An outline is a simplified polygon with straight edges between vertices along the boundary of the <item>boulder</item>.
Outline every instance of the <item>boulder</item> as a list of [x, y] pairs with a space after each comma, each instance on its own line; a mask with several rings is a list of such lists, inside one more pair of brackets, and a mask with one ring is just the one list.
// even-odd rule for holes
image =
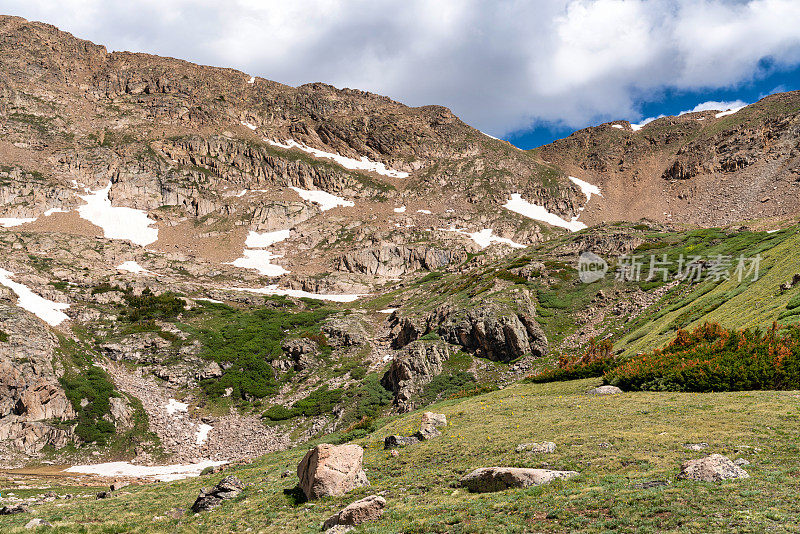
[[709, 447], [708, 443], [702, 442], [704, 443], [690, 443], [684, 444], [684, 447], [690, 450], [695, 451], [700, 451], [708, 448]]
[[488, 467], [477, 469], [465, 476], [459, 482], [471, 492], [480, 493], [499, 491], [511, 488], [523, 488], [535, 485], [545, 484], [557, 479], [567, 479], [579, 475], [574, 471], [558, 471], [542, 469], [501, 467]]
[[363, 450], [360, 446], [352, 444], [341, 445], [321, 444], [308, 451], [298, 466], [297, 473], [300, 480], [300, 487], [309, 500], [316, 499], [326, 496], [341, 496], [358, 487], [370, 485], [362, 468]]
[[624, 392], [621, 389], [615, 386], [608, 385], [604, 385], [592, 389], [587, 392], [587, 394], [600, 396], [620, 394]]
[[438, 414], [431, 412], [425, 412], [422, 418], [420, 430], [414, 435], [421, 440], [428, 440], [440, 436], [442, 432], [437, 428], [448, 425], [445, 414]]
[[547, 442], [537, 443], [527, 443], [521, 444], [516, 447], [516, 452], [528, 452], [538, 454], [553, 453], [556, 449], [556, 444], [552, 442]]
[[420, 439], [415, 436], [409, 436], [391, 435], [386, 437], [384, 441], [384, 449], [386, 450], [403, 447], [414, 444], [419, 443]]
[[110, 490], [113, 491], [117, 491], [121, 489], [130, 485], [130, 483], [126, 481], [114, 481], [110, 486]]
[[53, 525], [47, 521], [40, 518], [34, 518], [25, 525], [25, 529], [33, 529], [42, 526], [49, 527]]
[[317, 343], [312, 340], [305, 338], [300, 338], [287, 341], [283, 344], [282, 348], [294, 362], [294, 366], [295, 370], [300, 371], [307, 369], [315, 365], [316, 361], [315, 357], [318, 352], [318, 348]]
[[324, 523], [323, 528], [328, 529], [332, 528], [338, 525], [355, 526], [368, 521], [374, 521], [380, 518], [383, 514], [384, 509], [386, 505], [386, 501], [383, 497], [375, 495], [371, 495], [363, 499], [353, 502], [340, 511], [329, 518]]
[[29, 512], [29, 508], [27, 504], [21, 503], [19, 504], [3, 506], [0, 510], [0, 515], [14, 515]]
[[232, 499], [238, 496], [244, 488], [244, 484], [235, 476], [230, 475], [223, 478], [215, 487], [202, 489], [198, 497], [192, 506], [192, 511], [196, 513], [213, 509], [221, 505], [224, 500]]
[[109, 498], [113, 496], [113, 492], [111, 490], [107, 491], [101, 491], [96, 494], [96, 500], [105, 499]]
[[348, 347], [366, 344], [368, 337], [367, 332], [360, 319], [354, 315], [349, 316], [335, 317], [328, 320], [322, 327], [322, 332], [328, 337], [330, 344], [339, 347]]
[[683, 463], [678, 478], [681, 479], [694, 480], [708, 482], [714, 482], [731, 479], [745, 478], [749, 478], [748, 473], [735, 463], [725, 456], [718, 454], [713, 454], [704, 458], [692, 460]]

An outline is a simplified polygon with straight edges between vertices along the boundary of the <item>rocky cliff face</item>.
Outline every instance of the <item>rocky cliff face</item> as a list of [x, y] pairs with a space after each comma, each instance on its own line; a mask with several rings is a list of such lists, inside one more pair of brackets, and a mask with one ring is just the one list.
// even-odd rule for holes
[[12, 305], [7, 291], [0, 290], [0, 317], [0, 324], [7, 337], [7, 341], [0, 341], [0, 445], [3, 462], [16, 461], [22, 455], [34, 455], [47, 445], [61, 448], [74, 438], [71, 424], [55, 425], [57, 421], [70, 421], [75, 417], [75, 413], [59, 382], [59, 378], [63, 372], [60, 361], [56, 354], [57, 339], [44, 324]]

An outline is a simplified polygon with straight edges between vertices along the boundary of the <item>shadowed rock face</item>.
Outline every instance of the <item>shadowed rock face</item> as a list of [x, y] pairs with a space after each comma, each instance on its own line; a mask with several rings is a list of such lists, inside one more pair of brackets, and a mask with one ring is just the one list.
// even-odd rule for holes
[[244, 484], [235, 476], [225, 476], [218, 484], [211, 488], [202, 490], [192, 507], [192, 511], [196, 513], [211, 510], [221, 505], [223, 501], [236, 498], [244, 488]]

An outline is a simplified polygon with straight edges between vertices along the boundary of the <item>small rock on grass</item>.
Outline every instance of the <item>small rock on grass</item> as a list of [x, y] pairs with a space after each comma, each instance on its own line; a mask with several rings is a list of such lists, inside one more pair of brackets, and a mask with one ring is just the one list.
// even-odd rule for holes
[[213, 509], [221, 505], [224, 500], [232, 499], [238, 496], [244, 488], [244, 484], [235, 476], [226, 476], [215, 486], [211, 488], [204, 488], [199, 495], [192, 507], [192, 511], [196, 513]]
[[684, 447], [690, 450], [695, 451], [700, 451], [708, 448], [710, 444], [703, 442], [701, 443], [690, 443], [684, 444]]
[[731, 479], [749, 478], [748, 473], [728, 458], [719, 454], [713, 454], [704, 458], [692, 460], [683, 463], [678, 478], [683, 479], [710, 482], [714, 482]]
[[604, 385], [592, 389], [587, 392], [587, 394], [592, 395], [596, 395], [601, 396], [619, 394], [624, 393], [621, 389], [615, 386], [608, 385]]
[[553, 453], [556, 449], [556, 444], [552, 442], [543, 442], [541, 443], [525, 443], [521, 444], [516, 447], [516, 452], [528, 452], [536, 454]]
[[337, 526], [355, 526], [368, 521], [373, 521], [379, 519], [383, 514], [384, 509], [386, 505], [386, 501], [383, 497], [375, 495], [371, 495], [363, 499], [354, 502], [350, 504], [343, 509], [326, 520], [323, 526], [324, 529], [330, 529]]
[[31, 529], [36, 528], [40, 526], [48, 527], [53, 525], [47, 521], [40, 518], [34, 518], [25, 525], [25, 529]]
[[579, 475], [574, 471], [556, 471], [544, 469], [517, 468], [505, 467], [488, 467], [477, 469], [462, 478], [460, 484], [472, 492], [481, 493], [499, 491], [511, 488], [522, 488], [549, 483], [557, 479], [567, 479]]

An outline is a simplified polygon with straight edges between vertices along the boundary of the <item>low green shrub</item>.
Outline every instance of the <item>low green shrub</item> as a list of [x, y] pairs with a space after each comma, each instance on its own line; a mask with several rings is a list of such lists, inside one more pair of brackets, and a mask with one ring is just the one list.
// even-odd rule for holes
[[426, 405], [441, 399], [447, 398], [469, 388], [476, 383], [476, 379], [474, 375], [464, 371], [456, 371], [451, 373], [443, 373], [435, 376], [431, 382], [425, 385], [421, 396]]
[[119, 315], [120, 319], [130, 322], [140, 322], [156, 320], [169, 320], [174, 318], [181, 314], [186, 308], [185, 301], [172, 292], [168, 292], [158, 295], [153, 295], [149, 288], [146, 288], [141, 295], [135, 295], [131, 293], [125, 293], [124, 298], [128, 307], [121, 311]]
[[1, 330], [0, 331], [0, 342], [8, 342], [9, 338], [9, 335], [5, 332]]
[[571, 380], [603, 376], [604, 372], [615, 365], [615, 359], [612, 352], [613, 348], [612, 342], [608, 339], [599, 341], [591, 337], [587, 350], [579, 357], [564, 355], [559, 356], [558, 368], [546, 370], [538, 374], [529, 376], [526, 380], [535, 383]]
[[[114, 390], [114, 386], [107, 374], [101, 369], [93, 365], [83, 372], [67, 377], [62, 377], [60, 381], [67, 397], [77, 415], [76, 435], [85, 442], [89, 443], [94, 442], [104, 446], [115, 431], [114, 424], [104, 419], [105, 415], [110, 413], [110, 398], [120, 396]], [[88, 401], [84, 406], [80, 405], [84, 399]]]

